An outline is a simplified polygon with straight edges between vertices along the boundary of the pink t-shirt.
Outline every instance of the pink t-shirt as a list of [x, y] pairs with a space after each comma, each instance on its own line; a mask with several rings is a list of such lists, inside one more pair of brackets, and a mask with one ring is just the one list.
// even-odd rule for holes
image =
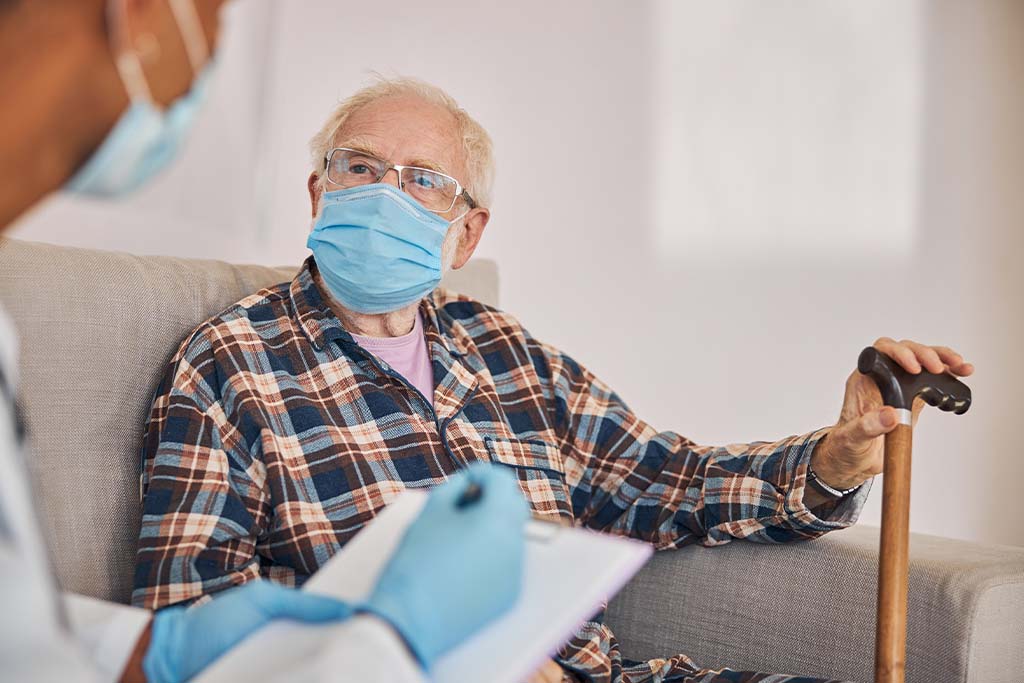
[[371, 337], [352, 334], [354, 341], [362, 348], [381, 359], [423, 394], [426, 399], [433, 405], [434, 382], [421, 316], [417, 313], [412, 332], [399, 337]]

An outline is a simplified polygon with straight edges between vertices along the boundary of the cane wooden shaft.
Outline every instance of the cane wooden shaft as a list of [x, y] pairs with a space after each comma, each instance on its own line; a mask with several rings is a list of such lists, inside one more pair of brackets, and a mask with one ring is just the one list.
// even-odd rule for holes
[[881, 536], [880, 541], [875, 661], [875, 683], [903, 683], [905, 668], [909, 539], [909, 517], [912, 429], [909, 425], [899, 424], [895, 430], [886, 436], [885, 443]]

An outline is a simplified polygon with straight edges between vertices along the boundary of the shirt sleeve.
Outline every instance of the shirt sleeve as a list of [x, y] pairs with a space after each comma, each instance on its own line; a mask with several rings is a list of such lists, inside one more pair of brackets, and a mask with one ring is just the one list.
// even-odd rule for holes
[[252, 458], [238, 430], [228, 423], [216, 386], [217, 368], [208, 342], [192, 339], [172, 362], [154, 400], [144, 439], [142, 487], [143, 507], [132, 604], [151, 609], [194, 600], [259, 577], [256, 544], [267, 520], [266, 473], [262, 461]]
[[741, 538], [764, 542], [783, 542], [813, 538], [854, 523], [868, 495], [868, 483], [839, 502], [813, 510], [804, 505], [808, 465], [815, 448], [828, 433], [828, 428], [772, 442], [760, 442], [714, 447], [698, 445], [675, 432], [659, 432], [638, 418], [614, 392], [573, 359], [542, 343], [533, 352], [535, 364], [540, 363], [551, 376], [551, 408], [557, 428], [575, 515], [580, 524], [602, 531], [635, 537], [649, 542], [659, 549], [674, 548], [698, 542], [711, 546]]
[[142, 633], [152, 617], [152, 613], [146, 610], [113, 603], [75, 594], [64, 594], [63, 599], [70, 628], [75, 638], [95, 664], [102, 681], [115, 681], [119, 678]]

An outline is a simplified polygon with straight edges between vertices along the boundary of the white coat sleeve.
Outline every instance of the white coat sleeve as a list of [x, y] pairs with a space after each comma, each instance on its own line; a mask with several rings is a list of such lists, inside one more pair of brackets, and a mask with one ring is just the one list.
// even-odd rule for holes
[[52, 681], [66, 681], [74, 683], [110, 683], [110, 680], [103, 680], [83, 648], [61, 624], [48, 575], [39, 576], [38, 572], [26, 571], [26, 557], [15, 547], [0, 541], [0, 615], [0, 680], [24, 683], [48, 683]]
[[88, 658], [64, 627], [64, 617], [34, 506], [34, 500], [23, 453], [23, 436], [17, 424], [14, 396], [16, 384], [16, 338], [5, 314], [0, 309], [0, 607], [0, 679], [30, 683], [58, 680], [87, 683], [99, 682]]
[[103, 680], [113, 681], [118, 679], [152, 615], [149, 611], [74, 594], [64, 594], [63, 599], [71, 632], [94, 663]]
[[0, 679], [27, 683], [46, 682], [58, 680], [78, 683], [107, 683], [117, 680], [150, 616], [147, 612], [79, 596], [61, 599], [48, 557], [23, 452], [23, 439], [18, 429], [13, 400], [16, 378], [16, 340], [9, 322], [0, 309], [0, 607]]

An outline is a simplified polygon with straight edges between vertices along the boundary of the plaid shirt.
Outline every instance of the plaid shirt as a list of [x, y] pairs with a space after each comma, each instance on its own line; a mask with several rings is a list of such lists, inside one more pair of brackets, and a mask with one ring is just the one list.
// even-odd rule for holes
[[[809, 458], [825, 430], [774, 442], [715, 447], [699, 446], [674, 432], [659, 432], [638, 418], [615, 393], [567, 355], [534, 339], [512, 316], [463, 296], [439, 289], [420, 303], [434, 377], [434, 405], [382, 361], [357, 346], [332, 312], [314, 280], [311, 258], [292, 281], [253, 294], [197, 328], [172, 358], [155, 398], [145, 436], [143, 483], [145, 497], [135, 576], [134, 605], [154, 608], [197, 599], [261, 576], [287, 584], [300, 585], [404, 489], [431, 487], [474, 460], [494, 461], [515, 471], [535, 516], [645, 540], [660, 549], [722, 544], [736, 537], [774, 543], [810, 538], [853, 523], [866, 496], [865, 490], [826, 510], [811, 511], [802, 503]], [[624, 667], [606, 627], [589, 623], [563, 654], [566, 667], [600, 678]], [[674, 680], [669, 672], [693, 666], [683, 657], [639, 665], [656, 680]]]

